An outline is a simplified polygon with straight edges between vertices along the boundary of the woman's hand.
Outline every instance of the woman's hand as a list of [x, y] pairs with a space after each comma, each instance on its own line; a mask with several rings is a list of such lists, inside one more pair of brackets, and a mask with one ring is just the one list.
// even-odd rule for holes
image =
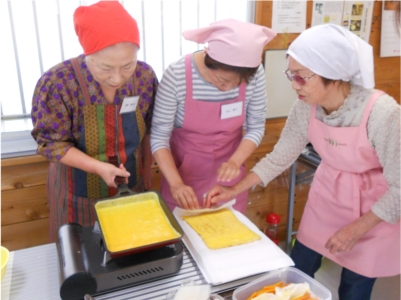
[[96, 174], [102, 178], [106, 183], [110, 187], [117, 187], [115, 180], [116, 176], [125, 177], [125, 182], [128, 182], [128, 178], [130, 175], [130, 173], [126, 171], [125, 167], [121, 164], [119, 168], [110, 163], [106, 162], [102, 162], [94, 158], [89, 156], [78, 149], [74, 147], [71, 147], [60, 160], [60, 162], [68, 166], [80, 169], [88, 173]]
[[355, 245], [362, 236], [358, 233], [358, 227], [355, 223], [351, 223], [337, 231], [327, 242], [325, 246], [333, 254], [337, 252], [349, 251], [352, 250]]
[[197, 198], [192, 188], [193, 187], [188, 186], [183, 183], [180, 183], [180, 184], [170, 187], [171, 193], [173, 197], [177, 202], [179, 207], [181, 207], [185, 209], [198, 209], [199, 207], [199, 203]]
[[115, 182], [115, 178], [118, 176], [123, 177], [125, 178], [125, 182], [128, 183], [128, 178], [130, 175], [130, 173], [126, 171], [125, 167], [121, 163], [119, 168], [109, 163], [103, 162], [98, 161], [98, 163], [96, 169], [96, 174], [100, 176], [105, 182], [109, 187], [113, 187], [117, 188], [117, 184]]
[[209, 190], [204, 197], [203, 202], [203, 207], [209, 207], [214, 204], [223, 201], [232, 200], [240, 193], [247, 190], [253, 186], [261, 183], [260, 179], [255, 173], [251, 172], [244, 178], [231, 187], [226, 186], [216, 185]]
[[221, 201], [225, 201], [233, 199], [237, 195], [233, 187], [222, 186], [220, 185], [215, 185], [214, 187], [207, 192], [203, 200], [203, 206], [204, 208], [208, 208], [212, 205], [216, 203]]
[[218, 170], [217, 171], [217, 181], [220, 182], [229, 182], [234, 179], [240, 175], [240, 167], [235, 163], [229, 160], [229, 161], [222, 163]]
[[337, 252], [349, 251], [352, 250], [356, 243], [371, 229], [378, 224], [383, 221], [371, 211], [370, 211], [358, 219], [346, 226], [337, 231], [332, 237], [330, 237], [325, 246], [333, 254]]

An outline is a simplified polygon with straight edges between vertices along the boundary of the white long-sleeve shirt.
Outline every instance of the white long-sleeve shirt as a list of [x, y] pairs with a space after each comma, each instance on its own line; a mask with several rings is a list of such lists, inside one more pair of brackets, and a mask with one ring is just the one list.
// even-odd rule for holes
[[[173, 128], [181, 128], [184, 120], [186, 88], [185, 67], [185, 55], [169, 66], [164, 73], [157, 91], [154, 111], [153, 114], [151, 134], [151, 148], [153, 153], [159, 149], [164, 148], [170, 149], [170, 139]], [[246, 90], [245, 108], [246, 120], [245, 124], [246, 132], [243, 138], [254, 142], [258, 146], [264, 134], [266, 109], [267, 100], [265, 75], [264, 70], [262, 65], [260, 65], [255, 75], [247, 85]], [[203, 99], [200, 101], [206, 101], [221, 102], [237, 98], [239, 91], [238, 87], [226, 92], [221, 91], [211, 84], [205, 81], [195, 64], [192, 57], [193, 95], [194, 99]]]
[[[388, 184], [388, 190], [370, 209], [380, 218], [390, 223], [397, 223], [400, 218], [400, 123], [401, 107], [390, 95], [381, 95], [372, 108], [367, 124], [368, 140], [376, 151], [380, 162], [383, 167], [383, 174]], [[302, 101], [296, 101], [291, 110], [280, 138], [272, 152], [259, 162], [251, 171], [257, 174], [265, 186], [289, 167], [298, 157], [308, 142], [307, 135], [312, 106]], [[326, 115], [321, 106], [317, 107], [316, 118], [328, 125], [335, 127], [346, 127], [359, 126], [366, 106], [370, 97], [375, 90], [368, 89], [355, 85], [351, 85], [351, 91], [343, 106], [333, 113]]]

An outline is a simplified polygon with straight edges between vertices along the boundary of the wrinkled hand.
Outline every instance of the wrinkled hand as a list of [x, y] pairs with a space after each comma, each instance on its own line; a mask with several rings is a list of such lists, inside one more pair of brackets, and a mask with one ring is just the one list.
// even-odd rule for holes
[[240, 167], [235, 164], [234, 162], [228, 161], [223, 163], [222, 163], [218, 170], [217, 171], [217, 181], [220, 182], [229, 182], [234, 179], [240, 175]]
[[208, 208], [212, 205], [217, 203], [217, 202], [230, 200], [234, 198], [236, 194], [233, 187], [222, 186], [220, 185], [216, 185], [213, 187], [207, 192], [203, 200], [203, 206], [204, 208]]
[[364, 234], [360, 234], [360, 230], [358, 223], [354, 222], [337, 231], [332, 237], [330, 237], [325, 246], [333, 254], [337, 252], [349, 251], [352, 250], [355, 245]]
[[130, 173], [126, 171], [125, 167], [121, 163], [119, 168], [118, 168], [113, 165], [109, 163], [101, 162], [100, 161], [96, 171], [96, 174], [100, 176], [105, 182], [109, 187], [117, 187], [115, 180], [116, 176], [126, 177], [125, 178], [125, 182], [128, 183], [128, 178], [130, 175]]
[[181, 207], [185, 209], [198, 209], [199, 207], [199, 203], [197, 198], [192, 188], [193, 187], [188, 186], [183, 183], [180, 184], [170, 188], [173, 197], [177, 202], [179, 207]]

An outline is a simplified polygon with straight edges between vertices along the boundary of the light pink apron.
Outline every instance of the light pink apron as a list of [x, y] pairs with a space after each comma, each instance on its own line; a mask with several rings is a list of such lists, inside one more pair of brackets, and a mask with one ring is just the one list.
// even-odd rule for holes
[[[242, 132], [245, 119], [245, 100], [246, 84], [241, 84], [239, 88], [239, 94], [237, 98], [230, 100], [219, 102], [201, 101], [193, 99], [192, 62], [192, 54], [185, 56], [186, 84], [185, 113], [182, 128], [174, 128], [170, 141], [171, 151], [180, 175], [185, 184], [192, 187], [198, 199], [200, 205], [202, 205], [203, 196], [211, 187], [217, 183], [217, 170], [223, 162], [227, 161], [239, 146], [243, 136]], [[234, 117], [221, 120], [221, 106], [235, 102], [243, 102], [243, 107], [241, 116]], [[172, 196], [167, 181], [162, 176], [161, 185], [161, 194], [168, 205], [172, 210], [178, 205]], [[234, 207], [237, 210], [245, 214], [248, 193], [247, 191], [238, 195]], [[245, 176], [245, 166], [242, 164], [240, 175], [226, 185], [233, 185]]]
[[327, 240], [338, 230], [354, 221], [369, 211], [371, 207], [388, 189], [387, 183], [383, 175], [383, 171], [375, 150], [369, 142], [367, 132], [367, 123], [372, 107], [376, 100], [383, 92], [377, 90], [369, 100], [359, 127], [331, 127], [316, 119], [316, 105], [313, 106], [308, 131], [308, 138], [323, 160], [316, 171], [299, 229], [297, 238], [303, 244], [344, 267], [367, 277], [382, 277], [400, 274], [400, 224], [390, 224], [384, 221], [376, 226], [360, 239], [351, 251], [332, 254], [324, 247]]

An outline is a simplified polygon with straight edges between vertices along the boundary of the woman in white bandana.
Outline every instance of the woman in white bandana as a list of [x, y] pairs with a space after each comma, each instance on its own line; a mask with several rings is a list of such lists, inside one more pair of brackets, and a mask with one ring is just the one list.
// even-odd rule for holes
[[273, 151], [257, 164], [243, 180], [231, 187], [216, 186], [208, 193], [207, 204], [234, 198], [236, 194], [257, 184], [266, 185], [294, 162], [309, 141], [323, 160], [316, 172], [291, 256], [295, 262], [295, 266], [311, 276], [320, 268], [322, 255], [343, 266], [339, 291], [339, 299], [369, 299], [376, 277], [400, 275], [400, 106], [391, 96], [374, 89], [374, 72], [372, 47], [354, 34], [337, 25], [326, 24], [313, 27], [303, 32], [290, 46], [288, 52], [288, 69], [285, 73], [298, 95], [298, 99], [292, 108], [281, 136]]

